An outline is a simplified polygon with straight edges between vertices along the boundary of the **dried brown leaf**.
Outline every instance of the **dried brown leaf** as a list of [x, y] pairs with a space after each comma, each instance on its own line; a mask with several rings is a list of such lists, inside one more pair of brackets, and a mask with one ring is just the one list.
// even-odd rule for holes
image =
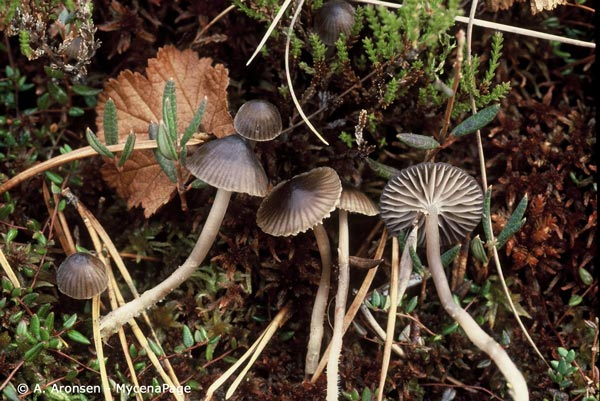
[[[125, 70], [115, 79], [110, 79], [105, 85], [104, 91], [99, 95], [96, 120], [99, 138], [104, 141], [103, 122], [103, 112], [106, 101], [111, 98], [116, 105], [119, 133], [119, 142], [124, 142], [131, 131], [141, 140], [148, 140], [148, 127], [151, 122], [159, 122], [162, 117], [162, 94], [167, 80], [173, 78], [176, 87], [178, 132], [184, 132], [205, 95], [208, 101], [200, 129], [220, 137], [233, 133], [232, 119], [227, 108], [228, 69], [219, 64], [212, 66], [211, 58], [201, 58], [192, 50], [180, 51], [170, 45], [159, 50], [156, 58], [149, 60], [145, 75]], [[102, 170], [103, 177], [111, 187], [115, 188], [120, 196], [127, 200], [128, 208], [142, 205], [146, 217], [150, 216], [173, 197], [177, 187], [162, 172], [151, 151], [135, 151], [120, 173], [111, 163], [106, 163]]]

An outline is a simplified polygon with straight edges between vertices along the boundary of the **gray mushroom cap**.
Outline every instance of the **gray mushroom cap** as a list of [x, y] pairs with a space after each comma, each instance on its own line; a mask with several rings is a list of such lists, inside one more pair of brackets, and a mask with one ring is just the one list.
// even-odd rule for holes
[[378, 207], [365, 193], [345, 183], [341, 183], [343, 188], [339, 203], [337, 207], [338, 209], [345, 210], [351, 213], [356, 213], [368, 216], [374, 216], [380, 213]]
[[271, 140], [279, 136], [282, 130], [282, 121], [279, 111], [276, 106], [269, 102], [264, 100], [257, 99], [248, 101], [241, 106], [235, 116], [233, 124], [236, 132], [246, 138], [256, 141], [266, 141]]
[[331, 0], [323, 4], [324, 5], [316, 12], [315, 18], [314, 29], [324, 44], [331, 46], [337, 41], [342, 32], [347, 36], [350, 34], [354, 23], [355, 10], [353, 6], [344, 0]]
[[108, 282], [108, 278], [105, 265], [100, 259], [88, 253], [78, 252], [70, 255], [64, 260], [58, 268], [56, 279], [59, 291], [72, 298], [77, 299], [89, 299], [101, 293], [107, 288]]
[[195, 153], [186, 159], [185, 166], [194, 176], [214, 187], [234, 192], [245, 193], [255, 196], [265, 196], [268, 191], [268, 181], [265, 171], [248, 143], [241, 137], [237, 135], [229, 135], [203, 144]]
[[257, 224], [264, 232], [276, 236], [288, 236], [307, 231], [327, 218], [336, 207], [339, 201], [342, 189], [341, 183], [337, 174], [333, 169], [326, 167], [321, 167], [296, 176], [275, 186], [269, 195], [263, 199], [257, 213]]
[[391, 233], [396, 234], [414, 225], [419, 226], [419, 243], [423, 242], [425, 231], [422, 227], [427, 215], [434, 213], [438, 213], [440, 236], [442, 244], [453, 244], [459, 242], [476, 227], [481, 218], [483, 209], [483, 191], [474, 178], [462, 170], [447, 163], [421, 163], [402, 170], [399, 175], [391, 179], [385, 187], [380, 200], [381, 216]]

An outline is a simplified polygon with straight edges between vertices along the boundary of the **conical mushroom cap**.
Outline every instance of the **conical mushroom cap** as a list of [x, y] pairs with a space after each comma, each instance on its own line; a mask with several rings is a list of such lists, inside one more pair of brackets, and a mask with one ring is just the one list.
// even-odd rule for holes
[[234, 127], [237, 133], [246, 138], [256, 141], [267, 141], [276, 138], [282, 132], [282, 121], [279, 111], [276, 106], [269, 102], [264, 100], [256, 99], [258, 100], [251, 100], [243, 104], [239, 109], [234, 118]]
[[379, 214], [379, 210], [376, 204], [366, 195], [361, 191], [343, 182], [342, 187], [343, 188], [339, 203], [337, 207], [339, 209], [345, 210], [351, 213], [356, 213], [368, 216], [373, 216]]
[[257, 212], [257, 224], [264, 232], [276, 236], [287, 236], [294, 235], [307, 230], [322, 222], [337, 206], [342, 189], [340, 180], [337, 174], [333, 169], [326, 167], [321, 167], [296, 176], [277, 185], [268, 196], [264, 198]]
[[77, 299], [89, 299], [101, 293], [107, 288], [108, 282], [108, 278], [105, 265], [100, 259], [88, 253], [79, 252], [70, 255], [64, 260], [58, 268], [56, 278], [59, 291], [72, 298]]
[[331, 0], [323, 4], [315, 16], [314, 28], [323, 43], [330, 46], [335, 44], [342, 32], [347, 36], [351, 33], [354, 22], [355, 11], [353, 6], [344, 0]]
[[390, 232], [395, 234], [408, 228], [415, 224], [419, 226], [419, 242], [422, 243], [425, 233], [423, 227], [426, 216], [432, 213], [437, 213], [439, 217], [440, 237], [442, 244], [453, 244], [461, 241], [470, 232], [474, 229], [481, 219], [483, 208], [483, 193], [481, 188], [473, 177], [462, 170], [449, 164], [443, 163], [421, 163], [402, 170], [399, 175], [391, 179], [385, 187], [380, 200], [381, 216]]
[[268, 181], [265, 171], [249, 145], [244, 139], [237, 135], [229, 135], [203, 144], [194, 154], [186, 159], [185, 166], [194, 176], [214, 187], [240, 193], [245, 193], [255, 196], [265, 196], [268, 189]]

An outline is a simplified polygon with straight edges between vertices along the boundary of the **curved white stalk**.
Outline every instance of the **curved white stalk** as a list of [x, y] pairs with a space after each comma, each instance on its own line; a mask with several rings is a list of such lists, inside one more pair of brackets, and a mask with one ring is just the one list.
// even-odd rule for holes
[[106, 338], [116, 332], [121, 326], [161, 300], [190, 277], [194, 273], [196, 269], [203, 261], [215, 240], [227, 209], [232, 192], [222, 189], [218, 189], [211, 209], [203, 228], [193, 249], [184, 263], [173, 272], [169, 277], [159, 284], [151, 289], [143, 293], [140, 297], [133, 300], [106, 315], [100, 322], [102, 337]]
[[439, 297], [443, 307], [452, 318], [457, 321], [473, 344], [489, 355], [505, 377], [509, 385], [511, 395], [515, 401], [529, 401], [529, 395], [526, 382], [521, 372], [513, 362], [503, 348], [477, 324], [471, 315], [463, 309], [454, 301], [442, 264], [440, 254], [440, 242], [438, 228], [438, 217], [436, 213], [430, 213], [426, 219], [427, 258], [431, 274]]
[[320, 281], [312, 311], [310, 327], [310, 332], [305, 363], [305, 376], [308, 380], [314, 373], [319, 361], [320, 352], [324, 329], [324, 320], [330, 286], [331, 256], [331, 250], [328, 236], [322, 224], [318, 224], [313, 228], [320, 254], [322, 263], [322, 268]]
[[340, 209], [339, 214], [338, 256], [339, 273], [338, 278], [338, 286], [335, 303], [333, 335], [330, 343], [331, 348], [328, 359], [326, 376], [327, 380], [327, 401], [337, 401], [339, 393], [339, 358], [342, 350], [344, 327], [343, 329], [347, 296], [349, 288], [349, 244], [348, 221], [348, 211]]

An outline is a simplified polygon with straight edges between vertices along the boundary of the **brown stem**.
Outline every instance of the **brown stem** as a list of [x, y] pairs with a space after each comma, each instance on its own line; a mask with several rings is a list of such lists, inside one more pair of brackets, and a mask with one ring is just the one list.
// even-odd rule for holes
[[324, 329], [324, 320], [330, 286], [331, 258], [331, 250], [328, 236], [322, 224], [319, 224], [313, 228], [320, 254], [322, 263], [322, 267], [321, 276], [312, 312], [311, 318], [309, 339], [305, 364], [305, 376], [308, 380], [313, 375], [318, 365], [321, 345]]

